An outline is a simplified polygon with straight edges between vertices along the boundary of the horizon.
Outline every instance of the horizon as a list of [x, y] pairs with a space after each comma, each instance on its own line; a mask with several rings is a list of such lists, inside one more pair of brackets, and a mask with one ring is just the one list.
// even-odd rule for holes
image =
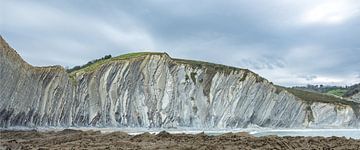
[[137, 3], [130, 1], [107, 1], [107, 3], [96, 1], [87, 2], [83, 1], [74, 2], [70, 1], [54, 2], [24, 1], [4, 1], [0, 11], [0, 34], [19, 54], [27, 62], [35, 66], [44, 66], [59, 65], [71, 68], [108, 55], [116, 56], [133, 52], [166, 52], [173, 58], [197, 60], [248, 69], [256, 73], [277, 85], [286, 86], [326, 85], [335, 86], [349, 86], [360, 82], [360, 42], [360, 2], [355, 0], [326, 0], [312, 1], [308, 0], [294, 3], [275, 0], [268, 2], [257, 0], [252, 2], [238, 1], [215, 1], [206, 3], [186, 1], [172, 3], [164, 1], [141, 1]]

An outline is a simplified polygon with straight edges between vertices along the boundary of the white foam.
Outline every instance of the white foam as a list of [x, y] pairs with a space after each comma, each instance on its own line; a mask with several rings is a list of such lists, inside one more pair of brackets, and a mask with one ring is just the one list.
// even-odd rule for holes
[[12, 127], [10, 128], [0, 128], [0, 130], [32, 130], [34, 129], [40, 131], [60, 131], [66, 129], [70, 129], [87, 131], [91, 130], [95, 131], [99, 131], [103, 133], [117, 132], [118, 131], [125, 132], [131, 135], [136, 135], [148, 132], [152, 134], [156, 134], [164, 130], [172, 134], [182, 134], [180, 133], [189, 134], [198, 134], [203, 132], [208, 135], [219, 135], [230, 132], [234, 133], [241, 132], [246, 132], [257, 137], [272, 135], [283, 136], [304, 136], [313, 137], [317, 136], [328, 137], [334, 136], [339, 137], [343, 137], [356, 139], [360, 139], [360, 129], [330, 129], [332, 128], [326, 129], [306, 129], [308, 128], [300, 129], [282, 129], [260, 128], [245, 128], [223, 129], [209, 129], [203, 130], [205, 129], [189, 128], [173, 129], [153, 128], [149, 129], [145, 128], [106, 128], [84, 127], [72, 127], [68, 128], [50, 127], [30, 128], [24, 127]]

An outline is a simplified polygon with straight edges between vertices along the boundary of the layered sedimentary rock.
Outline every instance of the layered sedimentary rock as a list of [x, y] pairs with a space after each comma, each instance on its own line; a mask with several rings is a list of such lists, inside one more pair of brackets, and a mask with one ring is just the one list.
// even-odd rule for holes
[[355, 94], [350, 97], [351, 99], [355, 101], [360, 102], [360, 92], [359, 92]]
[[360, 102], [360, 83], [358, 84], [356, 84], [349, 87], [347, 92], [344, 95], [344, 97], [349, 98], [351, 100], [358, 102]]
[[0, 44], [0, 126], [27, 125], [27, 126], [42, 125], [67, 125], [71, 124], [70, 115], [70, 111], [66, 109], [71, 106], [72, 94], [72, 86], [69, 82], [68, 75], [64, 69], [60, 66], [48, 67], [34, 67], [28, 64], [11, 48], [7, 44], [2, 38]]
[[258, 126], [265, 127], [281, 127], [288, 128], [311, 127], [359, 127], [359, 103], [342, 103], [314, 102], [305, 101], [283, 89], [279, 89], [267, 80], [248, 70], [201, 62], [184, 60], [174, 59], [163, 53], [153, 53], [125, 59], [110, 61], [89, 69], [75, 72], [70, 75], [62, 67], [49, 67], [41, 68], [31, 66], [25, 62], [1, 38], [0, 53], [0, 118], [0, 126], [4, 127], [15, 126], [71, 126], [124, 127], [152, 127], [175, 128], [179, 127], [202, 128], [237, 128]]

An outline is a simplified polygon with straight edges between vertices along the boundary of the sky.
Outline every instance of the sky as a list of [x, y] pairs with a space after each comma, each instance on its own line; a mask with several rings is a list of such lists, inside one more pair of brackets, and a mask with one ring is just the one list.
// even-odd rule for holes
[[61, 1], [49, 0], [0, 0], [0, 34], [28, 63], [38, 66], [61, 65], [65, 67], [71, 67], [84, 64], [91, 60], [99, 58], [109, 54], [115, 56], [131, 52], [147, 51], [166, 52], [172, 57], [177, 58], [192, 59], [213, 62], [252, 70], [276, 84], [286, 86], [297, 86], [311, 84], [336, 85], [349, 85], [360, 82], [360, 0], [303, 0], [299, 1], [289, 0], [195, 0], [109, 0], [105, 1], [97, 0], [65, 0]]

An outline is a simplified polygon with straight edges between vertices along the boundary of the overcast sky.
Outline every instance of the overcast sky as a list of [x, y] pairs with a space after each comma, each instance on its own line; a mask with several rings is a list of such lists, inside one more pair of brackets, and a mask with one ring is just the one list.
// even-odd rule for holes
[[97, 1], [93, 0], [43, 1], [21, 0], [0, 0], [0, 33], [8, 42], [27, 61], [33, 65], [40, 66], [53, 65], [57, 64], [70, 67], [83, 64], [91, 60], [110, 54], [114, 56], [130, 52], [141, 51], [156, 51], [169, 53], [172, 57], [207, 61], [249, 69], [277, 84], [287, 86], [313, 84], [338, 85], [349, 85], [360, 81], [360, 0], [354, 0], [246, 0], [150, 0], [146, 1], [132, 0]]

